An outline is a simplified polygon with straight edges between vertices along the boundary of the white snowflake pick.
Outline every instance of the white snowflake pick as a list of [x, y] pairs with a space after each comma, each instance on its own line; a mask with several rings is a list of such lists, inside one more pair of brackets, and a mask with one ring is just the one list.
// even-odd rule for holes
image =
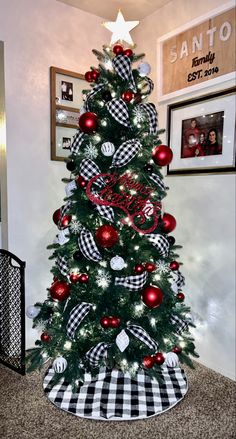
[[80, 232], [81, 231], [83, 227], [81, 223], [78, 221], [74, 219], [72, 219], [70, 223], [70, 226], [69, 226], [72, 233], [76, 234]]
[[141, 109], [137, 106], [136, 106], [133, 111], [134, 112], [132, 112], [136, 122], [138, 123], [143, 122], [144, 122], [146, 118], [145, 114], [142, 109]]
[[129, 343], [129, 338], [125, 330], [123, 330], [117, 335], [116, 340], [116, 344], [121, 352], [124, 352], [127, 347], [128, 347]]
[[98, 150], [91, 142], [90, 144], [86, 146], [84, 150], [84, 154], [86, 158], [95, 159], [97, 158], [98, 154]]
[[169, 264], [161, 260], [159, 260], [155, 263], [157, 263], [158, 271], [159, 272], [165, 274], [163, 273], [168, 273], [170, 271]]
[[111, 275], [104, 270], [99, 268], [98, 273], [95, 278], [95, 280], [98, 286], [102, 287], [104, 289], [108, 287], [111, 281]]

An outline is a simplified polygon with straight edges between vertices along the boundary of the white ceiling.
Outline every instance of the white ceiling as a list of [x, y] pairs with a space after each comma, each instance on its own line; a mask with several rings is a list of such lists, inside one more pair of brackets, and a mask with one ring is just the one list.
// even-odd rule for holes
[[160, 8], [172, 0], [56, 0], [74, 7], [112, 21], [115, 21], [119, 8], [122, 12], [126, 21], [129, 20], [140, 20], [156, 11], [156, 10]]

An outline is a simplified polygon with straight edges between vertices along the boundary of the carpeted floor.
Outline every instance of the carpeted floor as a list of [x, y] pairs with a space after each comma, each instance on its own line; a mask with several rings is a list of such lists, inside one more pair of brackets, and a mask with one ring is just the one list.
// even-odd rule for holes
[[160, 439], [231, 439], [236, 438], [235, 409], [235, 383], [219, 374], [196, 363], [196, 369], [192, 371], [185, 367], [185, 371], [187, 375], [189, 384], [189, 391], [183, 400], [172, 409], [163, 414], [146, 420], [122, 422], [111, 422], [93, 421], [79, 418], [58, 409], [48, 401], [42, 389], [43, 373], [35, 372], [23, 377], [0, 365], [0, 438], [5, 439]]

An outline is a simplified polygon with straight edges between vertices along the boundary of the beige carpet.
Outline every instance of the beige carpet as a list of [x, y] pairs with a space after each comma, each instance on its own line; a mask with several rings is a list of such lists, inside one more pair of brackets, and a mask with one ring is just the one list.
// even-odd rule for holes
[[42, 389], [43, 374], [38, 371], [23, 377], [0, 365], [0, 438], [5, 439], [146, 439], [231, 439], [236, 438], [235, 411], [235, 383], [203, 366], [196, 364], [196, 369], [192, 371], [185, 367], [189, 383], [189, 391], [183, 400], [172, 409], [163, 414], [145, 420], [121, 422], [111, 422], [93, 421], [79, 418], [58, 409], [48, 401]]

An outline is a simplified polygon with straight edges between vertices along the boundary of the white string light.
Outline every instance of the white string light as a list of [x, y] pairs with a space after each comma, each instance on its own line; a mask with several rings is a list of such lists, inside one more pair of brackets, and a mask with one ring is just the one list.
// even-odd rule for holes
[[72, 345], [72, 342], [68, 341], [66, 341], [64, 345], [64, 349], [66, 350], [70, 350]]

